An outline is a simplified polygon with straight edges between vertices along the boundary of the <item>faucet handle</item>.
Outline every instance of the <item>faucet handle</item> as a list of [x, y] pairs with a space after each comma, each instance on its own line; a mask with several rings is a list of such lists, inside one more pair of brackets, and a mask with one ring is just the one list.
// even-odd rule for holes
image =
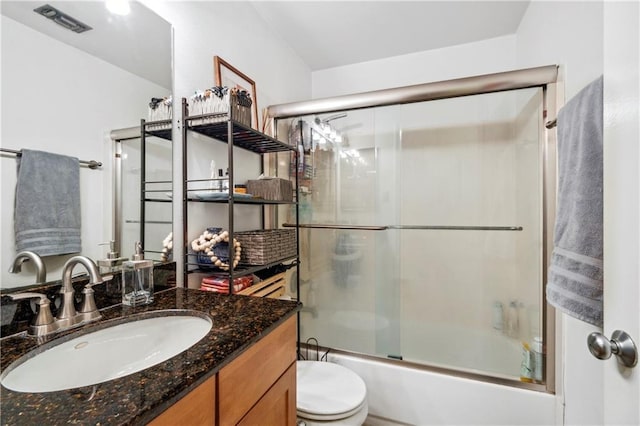
[[90, 283], [86, 285], [82, 292], [82, 301], [78, 312], [82, 317], [82, 321], [91, 321], [96, 320], [101, 318], [101, 314], [99, 312], [95, 303], [95, 299], [94, 294], [95, 292], [92, 287], [94, 285]]
[[93, 290], [93, 286], [113, 279], [113, 275], [106, 275], [101, 277], [98, 281], [94, 282], [92, 281], [86, 284], [82, 292], [82, 301], [80, 307], [78, 311], [82, 316], [84, 321], [90, 321], [95, 320], [101, 318], [101, 314], [99, 312], [95, 303], [95, 291]]
[[32, 292], [23, 292], [25, 293], [11, 294], [7, 295], [14, 301], [26, 299], [36, 298], [40, 299], [36, 302], [39, 308], [37, 315], [29, 328], [29, 334], [33, 336], [42, 336], [50, 333], [58, 329], [58, 325], [54, 319], [50, 309], [50, 302], [44, 294]]

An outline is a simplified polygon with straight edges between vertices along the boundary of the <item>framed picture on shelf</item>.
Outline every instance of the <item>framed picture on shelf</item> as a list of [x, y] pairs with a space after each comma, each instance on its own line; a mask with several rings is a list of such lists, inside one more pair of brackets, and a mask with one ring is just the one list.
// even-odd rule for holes
[[218, 56], [214, 56], [214, 64], [215, 84], [218, 86], [226, 86], [230, 88], [237, 88], [240, 90], [244, 90], [250, 94], [252, 102], [251, 113], [251, 127], [255, 129], [260, 129], [258, 119], [259, 121], [257, 106], [256, 86], [255, 82], [246, 75]]

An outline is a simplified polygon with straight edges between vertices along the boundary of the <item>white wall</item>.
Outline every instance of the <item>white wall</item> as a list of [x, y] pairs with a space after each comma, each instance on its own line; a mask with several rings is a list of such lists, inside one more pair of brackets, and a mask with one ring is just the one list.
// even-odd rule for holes
[[174, 28], [174, 64], [175, 98], [187, 97], [197, 89], [203, 89], [214, 85], [213, 58], [216, 54], [256, 81], [259, 110], [274, 103], [291, 102], [310, 99], [311, 76], [309, 68], [295, 53], [295, 52], [270, 30], [258, 15], [254, 8], [247, 2], [220, 1], [208, 2], [195, 1], [173, 2], [144, 1], [145, 5], [172, 24]]
[[[517, 66], [523, 68], [554, 63], [562, 65], [566, 101], [570, 99], [580, 90], [603, 73], [603, 5], [602, 1], [586, 2], [556, 2], [532, 1], [517, 31], [516, 49], [517, 53]], [[602, 398], [603, 376], [603, 363], [590, 355], [586, 345], [586, 336], [597, 328], [559, 313], [559, 328], [561, 332], [561, 338], [556, 357], [560, 367], [564, 368], [563, 376], [558, 377], [559, 397], [564, 399], [565, 406], [564, 421], [566, 425], [603, 424], [603, 403]]]
[[[111, 240], [112, 217], [111, 212], [112, 197], [111, 142], [108, 135], [111, 130], [139, 125], [139, 120], [147, 115], [147, 105], [151, 97], [166, 95], [168, 90], [33, 30], [2, 15], [2, 147], [18, 150], [22, 148], [35, 149], [73, 156], [83, 160], [95, 160], [103, 162], [103, 168], [96, 170], [80, 167], [82, 253], [94, 259], [103, 258], [107, 248], [97, 244]], [[16, 162], [10, 155], [0, 157], [1, 189], [1, 226], [2, 244], [0, 250], [0, 283], [3, 288], [26, 285], [34, 282], [34, 270], [28, 263], [24, 265], [22, 274], [8, 274], [10, 263], [16, 253], [13, 225], [13, 213], [16, 178]], [[69, 256], [45, 257], [49, 281], [61, 279], [61, 267]]]
[[503, 71], [515, 69], [515, 36], [505, 36], [446, 48], [420, 52], [323, 70], [312, 72], [312, 94], [314, 99], [424, 83], [439, 81]]
[[[145, 85], [144, 81], [115, 67], [111, 75], [99, 70], [105, 63], [83, 53], [55, 43], [38, 33], [28, 29], [2, 16], [2, 147], [19, 149], [23, 147], [47, 150], [86, 159], [102, 160], [105, 165], [100, 172], [81, 168], [83, 235], [83, 253], [95, 259], [102, 257], [106, 251], [96, 244], [111, 239], [111, 197], [110, 142], [104, 137], [110, 130], [138, 125], [140, 118], [145, 116], [149, 97], [165, 95], [167, 89]], [[174, 90], [176, 125], [180, 114], [180, 99], [194, 92], [214, 85], [213, 56], [217, 54], [256, 81], [259, 110], [271, 104], [310, 99], [312, 73], [296, 54], [268, 29], [250, 4], [245, 2], [169, 2], [145, 1], [146, 5], [174, 26]], [[71, 118], [78, 109], [96, 108], [96, 114], [79, 125], [72, 136], [57, 115], [52, 114], [42, 126], [34, 126], [23, 113], [27, 106], [7, 102], [21, 94], [23, 103], [29, 103], [46, 89], [53, 90], [59, 86], [43, 83], [63, 81], [73, 70], [85, 70], [85, 77], [74, 81], [78, 92], [67, 90], [57, 94], [58, 104], [51, 111]], [[12, 202], [4, 202], [2, 207], [3, 239], [1, 262], [3, 287], [7, 283], [19, 285], [31, 284], [33, 272], [28, 265], [21, 276], [7, 275], [8, 263], [14, 255], [13, 245], [7, 243], [13, 234]], [[199, 138], [199, 143], [209, 146], [206, 156], [191, 149], [190, 178], [208, 178], [210, 159], [216, 158], [217, 167], [226, 168], [226, 147], [213, 146], [204, 138]], [[100, 119], [107, 114], [94, 105], [78, 102], [88, 93], [94, 94], [91, 99], [110, 99], [119, 93], [129, 93], [129, 101], [115, 108], [117, 115], [104, 122]], [[0, 164], [2, 172], [2, 200], [12, 200], [15, 183], [15, 161], [3, 158]], [[182, 199], [180, 133], [177, 124], [174, 128], [174, 199]], [[240, 165], [239, 177], [245, 179], [257, 173], [259, 163], [255, 154], [238, 154]], [[196, 209], [195, 214], [201, 223], [189, 228], [191, 234], [199, 234], [204, 226], [211, 224], [211, 209]], [[182, 233], [182, 211], [180, 203], [174, 203], [174, 232]], [[14, 123], [38, 131], [38, 136], [26, 141]], [[59, 279], [63, 258], [48, 268], [50, 278]], [[237, 220], [257, 218], [256, 209], [245, 210]], [[142, 102], [131, 102], [132, 95], [141, 94]], [[33, 44], [34, 53], [24, 56]], [[217, 216], [226, 218], [226, 214], [219, 211]], [[176, 260], [182, 255], [176, 250]], [[46, 60], [57, 61], [48, 65]]]
[[[145, 1], [146, 5], [172, 24], [174, 28], [174, 97], [178, 106], [182, 97], [188, 97], [196, 90], [214, 86], [213, 56], [218, 55], [255, 81], [257, 89], [258, 111], [270, 105], [309, 99], [311, 94], [311, 73], [309, 69], [290, 47], [270, 31], [252, 6], [246, 2], [168, 2]], [[217, 168], [227, 168], [227, 145], [212, 143], [206, 138], [189, 135], [189, 179], [208, 178], [210, 161], [214, 158]], [[217, 225], [227, 227], [226, 207], [209, 205], [190, 206], [188, 239], [196, 238], [207, 226]], [[236, 159], [236, 183], [257, 176], [259, 162], [255, 154], [240, 151]], [[174, 159], [174, 199], [182, 199], [182, 180], [180, 144], [175, 144]], [[258, 227], [256, 207], [237, 208], [236, 223], [247, 228]], [[174, 206], [174, 235], [182, 235], [182, 208], [177, 202]], [[181, 259], [180, 244], [175, 244], [174, 259]], [[181, 139], [180, 133], [174, 125], [174, 141]], [[198, 286], [197, 277], [193, 277], [190, 287]], [[182, 270], [182, 265], [178, 262], [178, 275]]]

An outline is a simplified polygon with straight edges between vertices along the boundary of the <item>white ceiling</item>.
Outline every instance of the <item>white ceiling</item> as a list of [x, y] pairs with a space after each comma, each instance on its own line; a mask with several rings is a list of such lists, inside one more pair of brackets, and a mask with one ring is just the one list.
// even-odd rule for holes
[[[530, 0], [476, 1], [432, 1], [428, 0], [408, 1], [330, 1], [257, 1], [250, 2], [269, 27], [294, 49], [312, 71], [476, 41], [515, 33]], [[139, 3], [131, 1], [132, 13], [125, 18], [108, 14], [102, 1], [58, 1], [54, 0], [4, 1], [0, 2], [2, 14], [165, 87], [170, 87], [171, 39], [170, 24]], [[93, 30], [80, 34], [74, 33], [33, 12], [34, 8], [47, 3], [91, 26]]]
[[515, 33], [530, 1], [487, 1], [389, 1], [252, 1], [253, 6], [273, 31], [295, 50], [312, 71], [466, 43]]
[[[131, 12], [126, 16], [117, 16], [108, 12], [103, 1], [65, 1], [47, 0], [23, 1], [1, 1], [0, 6], [2, 14], [33, 29], [97, 57], [166, 88], [171, 88], [171, 28], [170, 24], [138, 2], [131, 2]], [[94, 29], [82, 33], [75, 33], [34, 12], [34, 9], [47, 3]]]

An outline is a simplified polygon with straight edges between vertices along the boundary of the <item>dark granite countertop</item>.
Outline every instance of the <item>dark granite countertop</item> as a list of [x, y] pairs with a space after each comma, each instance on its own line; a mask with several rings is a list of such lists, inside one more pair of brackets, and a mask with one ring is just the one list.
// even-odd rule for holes
[[213, 375], [245, 350], [297, 312], [302, 305], [297, 302], [244, 296], [226, 295], [189, 289], [175, 288], [156, 293], [154, 303], [141, 307], [114, 306], [101, 310], [103, 318], [98, 321], [79, 328], [56, 333], [42, 338], [29, 337], [22, 333], [0, 339], [1, 351], [0, 367], [3, 371], [14, 361], [31, 351], [48, 346], [53, 339], [67, 340], [83, 333], [103, 328], [128, 316], [152, 311], [174, 309], [199, 311], [209, 315], [213, 323], [212, 329], [204, 338], [187, 350], [166, 361], [136, 373], [100, 384], [70, 390], [42, 393], [19, 393], [0, 387], [0, 418], [3, 425], [60, 424], [99, 425], [114, 425], [145, 424]]

